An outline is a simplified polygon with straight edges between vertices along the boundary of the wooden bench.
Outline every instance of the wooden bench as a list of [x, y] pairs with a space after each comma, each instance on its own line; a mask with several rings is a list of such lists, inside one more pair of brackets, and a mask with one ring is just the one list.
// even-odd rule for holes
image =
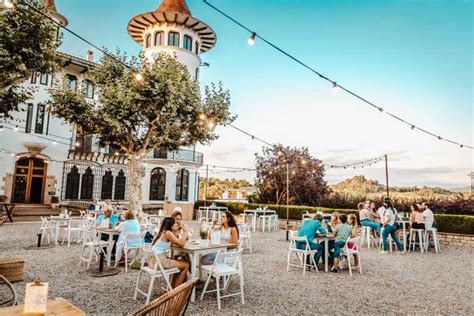
[[23, 281], [24, 277], [24, 265], [25, 263], [23, 259], [16, 257], [12, 257], [8, 258], [4, 258], [0, 259], [0, 275], [3, 275], [8, 281], [12, 282], [16, 282]]

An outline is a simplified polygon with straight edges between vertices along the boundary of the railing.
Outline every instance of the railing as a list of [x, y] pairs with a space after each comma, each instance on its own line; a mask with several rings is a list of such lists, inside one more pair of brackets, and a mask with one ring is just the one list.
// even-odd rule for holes
[[[98, 138], [92, 135], [87, 135], [80, 137], [72, 136], [70, 143], [70, 151], [81, 153], [101, 153], [105, 155], [114, 155], [114, 150], [110, 148], [100, 146]], [[193, 162], [203, 164], [203, 154], [194, 150], [186, 149], [180, 149], [173, 151], [167, 151], [160, 149], [156, 149], [149, 153], [145, 158], [173, 160]]]

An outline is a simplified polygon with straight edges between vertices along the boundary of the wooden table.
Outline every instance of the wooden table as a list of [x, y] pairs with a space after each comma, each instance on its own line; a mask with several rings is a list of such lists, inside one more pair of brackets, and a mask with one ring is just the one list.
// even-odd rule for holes
[[331, 240], [335, 240], [335, 236], [331, 235], [333, 234], [329, 234], [325, 236], [318, 236], [314, 239], [313, 243], [318, 243], [322, 240], [324, 241], [325, 245], [325, 249], [324, 253], [325, 259], [325, 272], [328, 272], [329, 270], [328, 259], [329, 249], [329, 241]]
[[[220, 250], [227, 250], [228, 247], [234, 245], [224, 242], [220, 244], [210, 244], [207, 246], [202, 246], [197, 243], [193, 243], [192, 241], [188, 241], [184, 247], [173, 246], [171, 250], [176, 250], [189, 255], [191, 261], [191, 265], [190, 269], [191, 277], [192, 278], [197, 276], [198, 270], [200, 263], [200, 257], [207, 254], [216, 252]], [[194, 302], [195, 300], [195, 289], [194, 287], [191, 297], [191, 301]]]
[[12, 222], [13, 222], [13, 209], [14, 211], [15, 204], [3, 203], [0, 204], [1, 205], [2, 205], [6, 212], [6, 216], [7, 216], [9, 221]]
[[[62, 299], [52, 299], [47, 301], [47, 311], [46, 315], [59, 315], [78, 316], [82, 316], [87, 314], [66, 300]], [[24, 305], [18, 305], [13, 307], [3, 308], [0, 311], [1, 316], [10, 316], [23, 315]]]

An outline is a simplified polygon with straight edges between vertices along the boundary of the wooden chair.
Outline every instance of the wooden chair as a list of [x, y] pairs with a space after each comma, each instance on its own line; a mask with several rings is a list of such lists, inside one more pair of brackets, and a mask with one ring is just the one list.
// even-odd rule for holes
[[191, 294], [195, 285], [198, 281], [198, 277], [196, 277], [184, 283], [150, 302], [150, 303], [137, 310], [132, 313], [132, 315], [137, 316], [141, 316], [148, 315], [152, 316], [156, 315], [171, 316], [178, 316], [182, 313], [184, 315], [188, 305]]
[[15, 306], [16, 304], [16, 293], [11, 283], [2, 275], [0, 275], [0, 307], [6, 307]]

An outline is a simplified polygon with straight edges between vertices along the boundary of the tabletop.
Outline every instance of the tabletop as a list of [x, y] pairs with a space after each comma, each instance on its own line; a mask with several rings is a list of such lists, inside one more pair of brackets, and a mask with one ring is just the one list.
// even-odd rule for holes
[[[52, 299], [47, 301], [47, 311], [46, 315], [66, 315], [73, 316], [86, 315], [84, 312], [66, 300], [62, 299], [61, 300], [57, 299]], [[6, 316], [23, 315], [24, 305], [17, 305], [15, 306], [1, 309], [1, 315]]]
[[97, 227], [96, 230], [101, 233], [105, 234], [114, 235], [119, 235], [120, 233], [120, 231], [113, 229], [104, 228], [100, 227]]
[[172, 248], [179, 250], [196, 251], [212, 249], [217, 249], [225, 247], [229, 247], [234, 245], [236, 244], [225, 243], [225, 242], [218, 244], [210, 244], [210, 242], [207, 246], [203, 246], [198, 243], [193, 243], [192, 241], [188, 241], [185, 245], [184, 247], [180, 247], [174, 246]]

